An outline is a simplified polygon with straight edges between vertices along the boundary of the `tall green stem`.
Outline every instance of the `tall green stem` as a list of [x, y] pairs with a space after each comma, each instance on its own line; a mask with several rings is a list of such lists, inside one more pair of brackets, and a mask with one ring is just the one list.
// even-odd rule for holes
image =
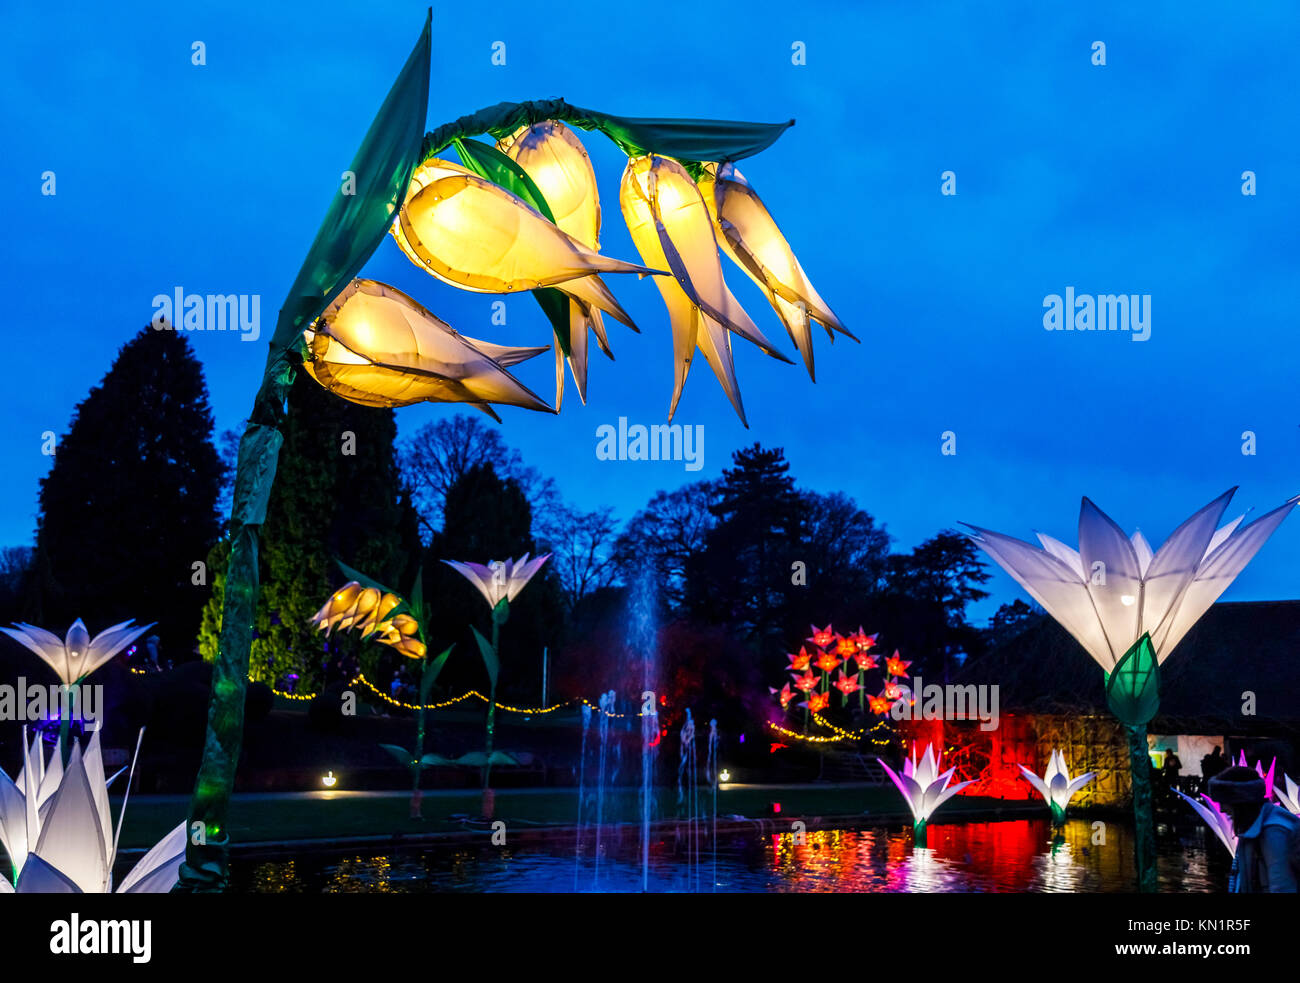
[[1146, 725], [1126, 728], [1129, 744], [1132, 792], [1135, 827], [1135, 858], [1139, 891], [1152, 894], [1158, 890], [1155, 833], [1152, 800], [1152, 779]]
[[[424, 686], [420, 685], [416, 687], [418, 696], [417, 725], [414, 759], [412, 766], [411, 818], [422, 818], [422, 797], [420, 787], [423, 768], [422, 761], [424, 753], [425, 725]], [[419, 661], [419, 678], [422, 682], [427, 669], [428, 659], [427, 652]], [[423, 641], [423, 630], [419, 635]]]
[[223, 891], [229, 881], [227, 815], [242, 744], [245, 698], [259, 585], [258, 553], [260, 527], [264, 520], [283, 438], [279, 428], [287, 393], [295, 374], [286, 350], [273, 347], [254, 407], [241, 440], [234, 488], [231, 523], [231, 549], [226, 575], [218, 656], [213, 664], [205, 743], [190, 809], [190, 834], [176, 892], [206, 893]]
[[[496, 674], [490, 680], [489, 696], [486, 721], [486, 741], [485, 745], [486, 757], [483, 775], [483, 787], [485, 791], [489, 788], [491, 765], [491, 759], [494, 745]], [[492, 625], [492, 650], [498, 657], [499, 665], [499, 622], [494, 615]]]
[[71, 719], [76, 711], [76, 705], [79, 688], [79, 681], [67, 686], [68, 696], [66, 703], [66, 713], [60, 711], [60, 717], [58, 747], [62, 765], [66, 767], [69, 763], [71, 752]]

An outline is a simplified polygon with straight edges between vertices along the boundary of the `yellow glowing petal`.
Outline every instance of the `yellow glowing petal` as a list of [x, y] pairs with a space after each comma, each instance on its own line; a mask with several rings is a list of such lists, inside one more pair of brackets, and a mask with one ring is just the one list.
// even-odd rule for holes
[[549, 120], [520, 128], [498, 143], [498, 148], [522, 167], [540, 190], [559, 228], [592, 250], [598, 250], [601, 215], [595, 174], [588, 155], [578, 137], [562, 122]]
[[[498, 148], [522, 167], [538, 187], [552, 212], [557, 226], [586, 247], [598, 252], [601, 217], [598, 188], [591, 162], [581, 142], [571, 129], [561, 122], [549, 120], [520, 128], [498, 143]], [[608, 357], [613, 357], [604, 329], [600, 311], [605, 310], [636, 331], [636, 326], [598, 276], [592, 276], [560, 284], [558, 288], [579, 303], [571, 304], [569, 364], [581, 399], [586, 401], [587, 355], [586, 328], [596, 333], [599, 346]], [[563, 398], [562, 353], [557, 348], [556, 400], [558, 412]]]
[[[365, 405], [392, 407], [423, 401], [509, 404], [548, 412], [551, 408], [502, 368], [546, 351], [546, 347], [512, 348], [475, 341], [460, 334], [400, 291], [372, 280], [355, 279], [327, 309], [310, 334], [309, 357], [303, 364], [314, 380], [344, 398]], [[358, 337], [363, 334], [369, 343], [363, 348]]]
[[732, 164], [708, 165], [698, 184], [718, 232], [718, 245], [765, 292], [799, 349], [811, 376], [813, 372], [810, 319], [819, 321], [833, 340], [835, 330], [857, 340], [830, 310], [810, 282], [786, 240], [759, 197]]
[[457, 173], [444, 165], [417, 173], [401, 209], [399, 221], [404, 251], [437, 277], [464, 288], [483, 292], [506, 293], [551, 286], [599, 272], [650, 273], [646, 268], [599, 255], [576, 241], [517, 197], [497, 185], [464, 171]]
[[661, 277], [656, 282], [668, 308], [673, 329], [676, 375], [670, 417], [675, 410], [696, 344], [705, 355], [742, 421], [745, 417], [734, 372], [727, 329], [748, 339], [772, 356], [788, 362], [759, 331], [726, 286], [708, 209], [693, 181], [681, 165], [670, 159], [647, 156], [629, 160], [620, 191], [620, 203], [632, 237], [645, 263], [664, 263], [674, 274], [673, 282]]

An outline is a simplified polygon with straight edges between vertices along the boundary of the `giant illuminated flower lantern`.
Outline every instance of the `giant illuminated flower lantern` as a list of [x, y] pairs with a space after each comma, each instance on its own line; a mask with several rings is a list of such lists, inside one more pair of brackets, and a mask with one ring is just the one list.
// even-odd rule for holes
[[98, 727], [85, 745], [74, 740], [66, 768], [56, 746], [47, 763], [39, 737], [28, 748], [23, 741], [23, 765], [14, 781], [0, 769], [0, 840], [13, 868], [14, 884], [0, 877], [0, 893], [166, 893], [175, 885], [187, 842], [184, 820], [140, 859], [126, 877], [114, 889], [112, 871], [117, 856], [120, 827], [114, 829], [107, 790], [113, 779], [106, 780]]
[[926, 827], [935, 810], [952, 796], [974, 782], [970, 781], [951, 783], [955, 768], [940, 772], [940, 755], [936, 755], [931, 745], [927, 744], [923, 757], [918, 762], [914, 746], [909, 758], [904, 762], [903, 775], [899, 775], [881, 759], [880, 764], [900, 791], [914, 817], [915, 844], [923, 847], [926, 842]]
[[[674, 410], [696, 348], [703, 352], [743, 420], [730, 350], [732, 332], [782, 359], [729, 293], [720, 271], [718, 234], [749, 273], [791, 308], [777, 307], [796, 324], [803, 311], [838, 331], [826, 306], [811, 291], [766, 215], [745, 199], [748, 186], [725, 165], [762, 153], [792, 124], [620, 116], [555, 100], [500, 103], [426, 131], [432, 40], [431, 16], [359, 146], [279, 311], [256, 397], [241, 440], [231, 501], [230, 552], [203, 761], [195, 786], [192, 819], [222, 833], [190, 846], [181, 884], [186, 891], [220, 891], [228, 883], [227, 818], [243, 718], [243, 704], [258, 594], [258, 543], [281, 452], [285, 401], [297, 372], [304, 370], [335, 394], [366, 405], [397, 406], [417, 401], [464, 402], [489, 412], [496, 405], [551, 409], [505, 370], [537, 351], [469, 339], [416, 300], [357, 277], [389, 234], [416, 266], [440, 282], [488, 294], [530, 291], [545, 313], [556, 343], [584, 391], [588, 329], [606, 351], [602, 315], [630, 322], [605, 282], [616, 274], [650, 275], [663, 292], [673, 337]], [[599, 253], [598, 200], [589, 161], [573, 129], [601, 132], [628, 158], [622, 199], [644, 266]], [[715, 218], [695, 181], [711, 172]]]
[[152, 623], [137, 627], [129, 620], [106, 629], [92, 638], [82, 620], [78, 618], [71, 626], [63, 639], [44, 629], [21, 622], [11, 627], [0, 627], [0, 631], [19, 642], [43, 660], [56, 674], [64, 686], [73, 686], [105, 664], [151, 627]]
[[[811, 634], [800, 647], [798, 653], [788, 653], [787, 671], [796, 689], [806, 695], [806, 699], [796, 705], [803, 709], [804, 735], [808, 736], [809, 725], [813, 720], [832, 729], [835, 736], [821, 739], [826, 740], [848, 739], [852, 734], [827, 723], [817, 715], [831, 707], [830, 689], [834, 688], [841, 693], [840, 706], [847, 707], [851, 694], [858, 693], [858, 709], [865, 715], [869, 700], [871, 713], [878, 716], [885, 715], [904, 692], [897, 682], [900, 675], [905, 676], [911, 663], [901, 659], [896, 651], [883, 667], [869, 652], [876, 644], [876, 635], [867, 635], [860, 627], [857, 633], [840, 635], [829, 622], [825, 628], [810, 626]], [[866, 672], [882, 668], [884, 689], [878, 698], [865, 693]], [[788, 713], [794, 704], [789, 682], [780, 690], [769, 686], [771, 693], [778, 698], [782, 711]], [[856, 668], [850, 672], [851, 660]], [[790, 737], [791, 732], [781, 731]]]
[[1069, 802], [1072, 797], [1095, 777], [1095, 773], [1089, 772], [1071, 779], [1063, 753], [1059, 750], [1053, 750], [1046, 773], [1041, 778], [1022, 765], [1018, 765], [1023, 776], [1039, 793], [1050, 807], [1054, 824], [1059, 825], [1064, 823]]
[[421, 569], [405, 597], [340, 562], [339, 567], [352, 579], [332, 594], [309, 622], [328, 636], [335, 632], [356, 631], [362, 639], [370, 639], [389, 647], [404, 656], [418, 661], [419, 703], [416, 712], [416, 737], [413, 751], [394, 744], [381, 744], [411, 775], [410, 817], [414, 819], [422, 818], [422, 792], [420, 785], [423, 770], [443, 761], [438, 756], [424, 754], [425, 724], [425, 702], [431, 689], [454, 648], [450, 646], [434, 659], [429, 658], [424, 632], [424, 604]]
[[500, 628], [508, 619], [512, 602], [549, 559], [550, 553], [531, 559], [526, 552], [521, 558], [502, 561], [492, 561], [485, 565], [479, 563], [443, 560], [445, 564], [458, 572], [477, 589], [490, 608], [492, 631], [490, 642], [471, 624], [472, 631], [489, 677], [489, 691], [487, 703], [485, 748], [483, 752], [471, 752], [474, 758], [462, 759], [464, 763], [475, 762], [481, 765], [483, 785], [483, 814], [491, 819], [494, 799], [490, 786], [491, 767], [494, 763], [513, 764], [517, 760], [507, 752], [494, 751], [496, 692], [499, 673]]
[[1136, 827], [1137, 866], [1142, 891], [1156, 890], [1154, 823], [1152, 818], [1150, 764], [1146, 725], [1159, 709], [1159, 669], [1188, 631], [1228, 587], [1300, 499], [1294, 498], [1246, 525], [1240, 517], [1219, 526], [1235, 488], [1215, 499], [1183, 522], [1157, 550], [1137, 531], [1130, 537], [1086, 497], [1082, 501], [1078, 527], [1079, 549], [1039, 533], [1040, 546], [973, 526], [972, 539], [1070, 633], [1105, 672], [1108, 705], [1128, 730]]

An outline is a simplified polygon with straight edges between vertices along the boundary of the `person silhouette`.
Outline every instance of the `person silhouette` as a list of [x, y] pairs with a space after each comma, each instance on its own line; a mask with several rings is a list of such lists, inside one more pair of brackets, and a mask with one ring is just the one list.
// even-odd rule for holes
[[1233, 766], [1224, 769], [1209, 781], [1209, 794], [1231, 818], [1237, 837], [1237, 846], [1229, 881], [1230, 893], [1297, 893], [1297, 882], [1291, 847], [1294, 840], [1300, 833], [1300, 818], [1266, 800], [1264, 779], [1249, 767]]
[[1201, 759], [1201, 769], [1203, 780], [1207, 782], [1226, 768], [1228, 763], [1220, 745], [1215, 745], [1213, 751]]

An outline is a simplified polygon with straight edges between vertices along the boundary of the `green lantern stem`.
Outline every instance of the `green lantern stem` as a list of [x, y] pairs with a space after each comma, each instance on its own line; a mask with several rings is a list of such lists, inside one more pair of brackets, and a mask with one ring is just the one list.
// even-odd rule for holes
[[1158, 878], [1156, 864], [1156, 846], [1152, 799], [1152, 771], [1145, 724], [1134, 727], [1126, 727], [1129, 745], [1132, 793], [1135, 825], [1135, 858], [1139, 890], [1143, 893], [1155, 893], [1158, 889]]
[[[483, 774], [483, 787], [486, 792], [490, 787], [490, 777], [494, 739], [496, 702], [495, 697], [496, 691], [497, 673], [492, 673], [490, 680], [489, 697], [486, 721], [486, 738], [485, 742], [486, 758]], [[499, 653], [499, 643], [500, 623], [494, 612], [494, 616], [492, 620], [492, 648], [494, 653]]]
[[1106, 694], [1109, 707], [1123, 723], [1128, 736], [1134, 816], [1135, 858], [1139, 891], [1153, 894], [1158, 888], [1152, 794], [1152, 778], [1146, 726], [1159, 709], [1159, 660], [1148, 633], [1143, 635], [1116, 664], [1106, 678]]

